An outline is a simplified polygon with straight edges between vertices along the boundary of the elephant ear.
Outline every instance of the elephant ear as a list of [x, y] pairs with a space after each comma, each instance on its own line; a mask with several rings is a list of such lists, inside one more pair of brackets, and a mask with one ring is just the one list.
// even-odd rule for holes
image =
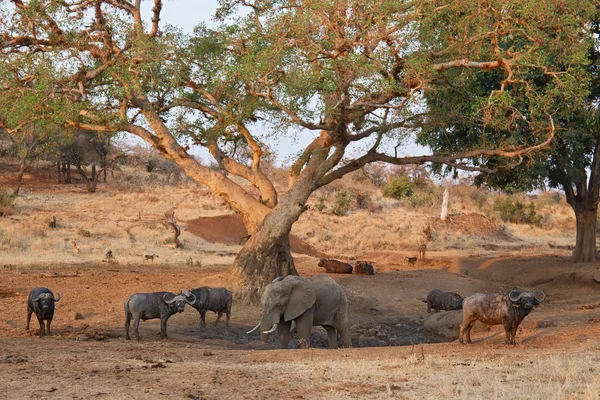
[[290, 292], [289, 300], [284, 312], [284, 318], [285, 322], [295, 319], [308, 309], [313, 306], [316, 301], [316, 294], [312, 287], [307, 282], [301, 281], [293, 285]]

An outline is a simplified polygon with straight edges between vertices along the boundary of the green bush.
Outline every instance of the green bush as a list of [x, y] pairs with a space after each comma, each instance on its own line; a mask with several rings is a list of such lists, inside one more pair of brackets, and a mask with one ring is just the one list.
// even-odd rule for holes
[[503, 198], [498, 198], [494, 201], [493, 210], [497, 213], [502, 221], [520, 224], [539, 225], [541, 224], [542, 216], [538, 215], [535, 209], [535, 205], [532, 201], [527, 205], [519, 200], [514, 199], [510, 197]]
[[339, 216], [343, 216], [347, 214], [350, 208], [350, 205], [352, 201], [352, 197], [351, 194], [343, 190], [339, 190], [335, 192], [334, 200], [334, 204], [332, 210], [332, 214]]
[[411, 197], [414, 193], [414, 184], [408, 176], [398, 176], [390, 179], [382, 188], [382, 192], [383, 196], [388, 197], [394, 198], [399, 200], [403, 198], [407, 198]]

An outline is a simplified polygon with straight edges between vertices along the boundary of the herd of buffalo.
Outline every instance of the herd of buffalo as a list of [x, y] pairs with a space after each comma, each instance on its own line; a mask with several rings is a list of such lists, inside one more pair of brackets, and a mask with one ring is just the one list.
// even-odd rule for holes
[[[276, 329], [281, 347], [287, 349], [290, 332], [297, 331], [301, 347], [309, 347], [309, 334], [312, 326], [323, 326], [328, 334], [330, 348], [337, 348], [337, 336], [341, 336], [343, 347], [351, 347], [347, 329], [347, 301], [344, 289], [326, 274], [320, 274], [309, 279], [296, 276], [279, 277], [266, 287], [262, 297], [262, 320], [249, 334], [260, 327], [264, 338]], [[516, 344], [515, 336], [519, 325], [533, 308], [545, 300], [546, 296], [543, 292], [536, 293], [511, 290], [500, 294], [476, 293], [464, 299], [460, 294], [433, 289], [426, 296], [427, 311], [441, 311], [462, 310], [462, 320], [459, 331], [460, 344], [471, 343], [470, 332], [476, 321], [491, 326], [500, 324], [504, 326], [507, 344]], [[200, 313], [200, 327], [206, 326], [205, 315], [208, 310], [217, 313], [216, 326], [224, 313], [228, 327], [232, 305], [232, 293], [224, 288], [201, 287], [193, 290], [183, 289], [177, 294], [169, 292], [137, 293], [130, 296], [124, 302], [126, 340], [130, 340], [129, 329], [133, 318], [135, 338], [140, 341], [138, 329], [140, 320], [161, 319], [160, 336], [167, 338], [167, 320], [174, 314], [183, 312], [187, 303]], [[55, 296], [48, 288], [34, 288], [29, 294], [27, 302], [27, 329], [28, 331], [32, 314], [36, 314], [40, 327], [39, 336], [51, 335], [50, 325], [55, 311], [55, 303], [60, 300], [60, 295]], [[320, 259], [318, 265], [330, 273], [354, 273], [360, 275], [374, 275], [373, 263], [358, 260], [354, 266], [335, 260]]]

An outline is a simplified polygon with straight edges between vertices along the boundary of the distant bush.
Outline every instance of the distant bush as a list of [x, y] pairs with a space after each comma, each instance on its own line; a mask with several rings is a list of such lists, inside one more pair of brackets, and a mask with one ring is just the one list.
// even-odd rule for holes
[[346, 191], [342, 190], [338, 190], [335, 194], [334, 199], [334, 204], [332, 210], [332, 214], [339, 216], [343, 216], [347, 214], [350, 208], [350, 205], [352, 201], [352, 197], [350, 193]]
[[327, 199], [327, 196], [319, 196], [318, 198], [317, 196], [315, 207], [318, 210], [316, 211], [322, 212], [326, 209], [326, 205], [325, 203]]
[[495, 199], [493, 209], [499, 216], [502, 221], [515, 223], [519, 224], [540, 225], [542, 220], [542, 216], [538, 215], [535, 209], [535, 205], [532, 201], [527, 205], [519, 200], [514, 199], [510, 197], [503, 198], [502, 197]]
[[391, 178], [382, 188], [382, 192], [383, 196], [393, 198], [399, 200], [403, 198], [411, 197], [414, 193], [414, 188], [415, 186], [408, 176], [400, 176]]
[[357, 207], [360, 209], [369, 209], [371, 202], [371, 197], [369, 193], [358, 189], [353, 189], [352, 192], [356, 201]]
[[13, 210], [14, 212], [13, 206], [16, 199], [16, 196], [15, 196], [4, 189], [0, 189], [0, 216], [12, 214]]

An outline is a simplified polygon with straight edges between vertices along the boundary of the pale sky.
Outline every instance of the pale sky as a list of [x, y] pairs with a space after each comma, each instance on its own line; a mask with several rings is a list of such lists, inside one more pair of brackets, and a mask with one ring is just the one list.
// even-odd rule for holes
[[[161, 14], [161, 23], [173, 25], [179, 27], [190, 34], [193, 30], [193, 27], [202, 22], [209, 27], [215, 26], [215, 22], [211, 19], [218, 5], [218, 0], [167, 0], [163, 2], [163, 8]], [[319, 133], [299, 129], [288, 136], [282, 136], [274, 147], [277, 154], [277, 162], [289, 164], [290, 158], [304, 149]], [[410, 155], [431, 154], [430, 150], [410, 142], [403, 148], [399, 149], [399, 155]], [[144, 0], [143, 5], [144, 13], [143, 18], [148, 21], [151, 16], [151, 11], [154, 1]], [[202, 151], [194, 152], [204, 158], [209, 154]], [[352, 150], [349, 151], [348, 157], [352, 155]]]

